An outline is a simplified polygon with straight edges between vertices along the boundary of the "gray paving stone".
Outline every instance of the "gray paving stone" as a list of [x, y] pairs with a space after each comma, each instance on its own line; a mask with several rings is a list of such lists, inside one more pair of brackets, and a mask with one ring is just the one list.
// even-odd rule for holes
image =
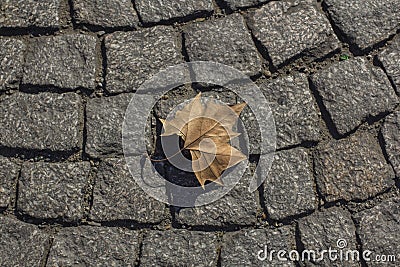
[[385, 68], [387, 74], [391, 79], [395, 85], [397, 89], [398, 94], [400, 94], [400, 51], [400, 37], [398, 36], [394, 38], [391, 44], [381, 52], [379, 53], [378, 58], [382, 63], [384, 68]]
[[41, 263], [45, 256], [45, 246], [48, 244], [49, 240], [46, 234], [39, 230], [38, 227], [16, 220], [6, 217], [0, 215], [0, 231], [1, 235], [0, 242], [0, 266], [40, 266]]
[[141, 18], [144, 23], [155, 23], [160, 22], [192, 16], [197, 16], [205, 13], [209, 13], [213, 12], [213, 5], [212, 0], [185, 1], [165, 0], [156, 1], [148, 0], [136, 0], [135, 3], [139, 14]]
[[0, 172], [0, 209], [8, 207], [11, 203], [11, 198], [15, 195], [16, 191], [15, 185], [20, 171], [20, 167], [9, 159], [4, 157], [0, 156], [0, 167], [1, 165]]
[[[136, 155], [140, 155], [146, 152], [146, 148], [152, 150], [152, 138], [151, 134], [150, 123], [147, 124], [146, 135], [142, 136], [142, 130], [135, 126], [139, 120], [146, 120], [149, 115], [141, 106], [131, 106], [128, 112], [127, 107], [133, 96], [134, 98], [141, 97], [140, 95], [128, 94], [121, 94], [116, 96], [91, 99], [87, 102], [86, 109], [86, 122], [87, 132], [86, 153], [93, 157], [97, 158], [107, 156], [123, 155], [122, 140], [122, 129], [124, 121], [127, 125], [134, 124], [130, 126], [130, 131], [125, 135], [125, 139], [130, 152]], [[129, 119], [124, 119], [126, 114], [129, 114]], [[145, 142], [145, 147], [140, 146]], [[148, 97], [146, 99], [142, 101], [148, 101]]]
[[398, 11], [400, 8], [400, 1], [385, 0], [381, 1], [369, 0], [324, 0], [324, 4], [330, 16], [334, 23], [347, 38], [351, 43], [356, 44], [359, 48], [364, 49], [372, 46], [389, 37], [389, 35], [396, 33], [396, 31], [400, 26], [400, 18], [398, 15]]
[[133, 95], [131, 94], [122, 94], [117, 96], [101, 98], [90, 99], [86, 106], [87, 136], [86, 151], [90, 156], [97, 157], [104, 155], [109, 155], [122, 154], [122, 126], [126, 109]]
[[[239, 130], [244, 133], [239, 137], [239, 139], [245, 147], [248, 143], [249, 154], [267, 154], [275, 151], [276, 147], [276, 135], [275, 122], [274, 124], [272, 109], [270, 105], [253, 105], [253, 107], [247, 106], [244, 108], [239, 117]], [[253, 101], [257, 101], [260, 96], [257, 93], [254, 97]], [[264, 137], [263, 142], [261, 142], [261, 132], [264, 132]], [[237, 103], [241, 103], [243, 102], [239, 96]], [[246, 129], [246, 133], [244, 132], [243, 127]], [[259, 119], [262, 123], [259, 124]], [[257, 116], [256, 117], [255, 112], [257, 112]]]
[[110, 1], [94, 0], [73, 0], [74, 18], [78, 24], [82, 24], [98, 26], [105, 27], [136, 27], [138, 23], [138, 18], [135, 11], [131, 0], [114, 0]]
[[183, 57], [180, 50], [180, 34], [171, 27], [163, 26], [157, 26], [148, 29], [144, 29], [136, 32], [118, 32], [105, 36], [105, 42], [107, 63], [106, 84], [106, 90], [111, 93], [130, 92], [137, 90], [141, 84], [163, 69], [183, 62]]
[[52, 245], [46, 266], [123, 266], [136, 266], [139, 253], [139, 236], [138, 231], [133, 231], [115, 227], [109, 228], [101, 227], [81, 226], [83, 227], [66, 228], [62, 229], [55, 237]]
[[296, 145], [306, 141], [318, 141], [320, 138], [319, 120], [320, 113], [318, 110], [317, 105], [310, 91], [307, 78], [304, 74], [296, 74], [296, 75], [278, 79], [271, 83], [265, 83], [260, 87], [269, 103], [273, 112], [276, 128], [277, 148], [281, 148]]
[[339, 48], [339, 42], [332, 29], [328, 20], [323, 13], [318, 11], [313, 1], [309, 0], [302, 1], [294, 0], [292, 1], [273, 1], [256, 10], [251, 17], [250, 25], [255, 36], [267, 50], [275, 66], [279, 66], [287, 62], [287, 61], [300, 55], [306, 56], [310, 58], [316, 58], [321, 57]]
[[215, 233], [202, 232], [182, 230], [174, 230], [170, 231], [151, 231], [146, 234], [143, 241], [141, 262], [141, 266], [213, 266], [217, 266], [217, 237]]
[[[93, 204], [90, 215], [91, 219], [97, 221], [128, 220], [133, 220], [140, 223], [157, 223], [164, 219], [165, 215], [165, 205], [149, 196], [139, 187], [129, 172], [124, 158], [118, 159], [105, 159], [100, 165], [97, 172], [95, 183], [93, 199]], [[137, 165], [135, 169], [132, 164], [131, 169], [137, 172], [133, 175], [141, 175], [140, 157], [137, 157]]]
[[25, 44], [21, 41], [13, 38], [6, 38], [2, 37], [4, 38], [0, 38], [0, 91], [8, 90], [6, 89], [11, 88], [18, 88], [20, 80], [22, 76], [22, 68], [24, 57], [24, 52], [26, 48]]
[[221, 198], [214, 202], [206, 205], [192, 208], [182, 208], [176, 215], [176, 221], [182, 224], [194, 226], [218, 226], [241, 225], [255, 225], [257, 221], [257, 213], [260, 209], [258, 206], [258, 199], [256, 195], [259, 191], [253, 192], [248, 192], [248, 179], [250, 174], [250, 170], [248, 167], [243, 176], [231, 191]]
[[249, 75], [254, 75], [260, 72], [262, 63], [250, 34], [247, 29], [243, 17], [239, 14], [235, 14], [216, 20], [210, 20], [203, 22], [191, 24], [188, 28], [184, 29], [185, 37], [185, 41], [187, 52], [191, 61], [212, 61], [228, 65], [244, 72]]
[[339, 200], [364, 200], [388, 189], [394, 184], [394, 174], [392, 169], [386, 162], [377, 140], [367, 133], [359, 133], [348, 138], [337, 141], [332, 141], [319, 147], [314, 159], [316, 179], [319, 190], [325, 201], [329, 202]]
[[361, 212], [355, 215], [356, 218], [359, 222], [359, 234], [363, 250], [368, 250], [372, 252], [368, 257], [372, 260], [367, 262], [367, 266], [398, 266], [398, 262], [390, 261], [384, 263], [376, 261], [376, 255], [383, 255], [387, 256], [392, 255], [396, 256], [396, 261], [400, 258], [400, 243], [398, 242], [400, 239], [400, 198], [398, 197], [387, 200], [370, 209]]
[[81, 99], [79, 95], [72, 93], [58, 94], [46, 93], [32, 94], [16, 93], [14, 94], [0, 98], [0, 130], [0, 145], [7, 147], [39, 150], [62, 151], [75, 151], [81, 149], [82, 144], [83, 112]]
[[[352, 220], [351, 215], [348, 211], [338, 207], [332, 207], [321, 212], [317, 212], [309, 216], [299, 220], [298, 224], [301, 242], [304, 246], [304, 250], [311, 250], [315, 252], [315, 260], [307, 261], [309, 255], [311, 255], [310, 259], [313, 259], [313, 254], [304, 253], [306, 265], [309, 266], [343, 266], [343, 262], [346, 262], [346, 266], [360, 266], [358, 261], [354, 261], [350, 258], [341, 262], [339, 254], [342, 249], [343, 253], [343, 260], [346, 251], [353, 250], [357, 251], [356, 230]], [[329, 248], [339, 251], [332, 254], [339, 258], [335, 260], [330, 260], [328, 253], [321, 255], [322, 250], [329, 250]], [[318, 261], [322, 257], [323, 257], [323, 261]], [[346, 244], [344, 247], [344, 241]]]
[[90, 169], [90, 162], [68, 163], [41, 163], [25, 163], [22, 167], [18, 193], [17, 208], [22, 213], [35, 218], [44, 219], [59, 219], [63, 221], [77, 221], [83, 217], [84, 209], [85, 185], [86, 187]]
[[400, 102], [384, 72], [380, 69], [371, 65], [363, 58], [358, 57], [347, 61], [339, 62], [315, 74], [311, 77], [312, 81], [322, 98], [324, 104], [332, 119], [339, 135], [343, 135], [353, 130], [369, 118], [391, 110]]
[[230, 9], [233, 10], [240, 8], [250, 7], [261, 4], [269, 2], [269, 0], [223, 0]]
[[400, 177], [400, 112], [395, 112], [386, 118], [382, 129], [382, 133], [384, 138], [385, 144], [385, 148], [388, 155], [389, 160], [395, 171], [397, 177]]
[[[295, 232], [293, 227], [289, 226], [285, 226], [275, 229], [261, 229], [241, 230], [236, 232], [232, 232], [224, 234], [221, 252], [221, 266], [297, 266], [294, 262], [290, 260], [288, 253], [284, 257], [289, 260], [285, 262], [278, 260], [276, 253], [270, 259], [269, 255], [265, 255], [265, 249], [267, 252], [283, 250], [288, 252], [292, 250], [296, 250]], [[264, 260], [263, 257], [267, 257]]]
[[68, 34], [56, 36], [36, 38], [32, 39], [27, 51], [25, 62], [23, 80], [21, 81], [25, 84], [44, 86], [53, 86], [61, 88], [70, 89], [82, 88], [94, 89], [95, 85], [96, 63], [96, 51], [97, 39], [93, 36], [78, 34]]
[[0, 4], [0, 27], [8, 27], [25, 28], [29, 27], [50, 28], [58, 28], [60, 25], [59, 9], [60, 1], [58, 0], [43, 0], [39, 1], [33, 0], [3, 0]]
[[264, 188], [265, 206], [271, 219], [276, 220], [280, 220], [303, 213], [315, 210], [317, 206], [317, 199], [314, 190], [315, 185], [314, 185], [310, 159], [305, 149], [301, 148], [297, 148], [295, 149], [279, 152], [275, 155], [275, 159], [264, 183]]

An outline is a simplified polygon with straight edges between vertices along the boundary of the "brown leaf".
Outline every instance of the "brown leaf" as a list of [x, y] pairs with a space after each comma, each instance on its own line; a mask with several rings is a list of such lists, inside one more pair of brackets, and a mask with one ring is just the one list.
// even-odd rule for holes
[[189, 150], [192, 157], [192, 168], [199, 182], [203, 188], [206, 181], [209, 180], [218, 183], [222, 185], [222, 181], [219, 179], [223, 171], [233, 166], [246, 159], [244, 154], [230, 145], [230, 140], [239, 135], [233, 128], [236, 123], [241, 112], [247, 104], [245, 103], [238, 104], [230, 107], [210, 101], [204, 104], [201, 101], [201, 94], [198, 94], [193, 100], [176, 113], [173, 119], [165, 120], [161, 119], [164, 129], [162, 136], [167, 136], [175, 134], [180, 136], [184, 141], [183, 149]]

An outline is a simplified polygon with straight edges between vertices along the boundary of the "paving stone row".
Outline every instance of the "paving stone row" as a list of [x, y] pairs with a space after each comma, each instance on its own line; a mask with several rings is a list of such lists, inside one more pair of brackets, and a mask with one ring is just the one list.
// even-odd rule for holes
[[83, 107], [81, 97], [74, 93], [55, 94], [44, 92], [46, 93], [33, 94], [17, 93], [10, 95], [5, 95], [0, 98], [0, 112], [2, 115], [0, 118], [0, 146], [15, 148], [55, 151], [77, 151], [81, 149], [83, 136], [82, 132], [83, 126]]
[[311, 58], [318, 58], [326, 55], [339, 48], [339, 41], [333, 31], [326, 16], [319, 11], [312, 0], [300, 1], [273, 1], [254, 11], [251, 15], [249, 25], [258, 41], [266, 48], [274, 66], [278, 67], [284, 64], [290, 60], [301, 55]]
[[331, 141], [318, 147], [315, 158], [315, 169], [316, 179], [319, 191], [324, 200], [328, 202], [340, 200], [344, 200], [348, 201], [355, 200], [365, 200], [390, 188], [394, 183], [394, 176], [393, 169], [387, 164], [377, 139], [367, 133], [357, 133], [345, 139]]
[[311, 80], [321, 97], [324, 105], [332, 120], [339, 135], [344, 135], [353, 130], [369, 118], [380, 115], [393, 110], [399, 102], [398, 98], [383, 70], [370, 64], [367, 60], [361, 57], [358, 57], [353, 59], [336, 63], [321, 71], [311, 76]]
[[[182, 230], [152, 231], [146, 231], [142, 242], [141, 255], [139, 260], [139, 243], [140, 235], [139, 231], [116, 228], [84, 226], [61, 229], [54, 237], [47, 262], [47, 266], [61, 266], [77, 264], [103, 265], [105, 263], [115, 265], [133, 266], [140, 260], [141, 266], [165, 265], [170, 266], [217, 266], [219, 248], [221, 266], [254, 265], [261, 265], [258, 257], [266, 256], [265, 261], [261, 262], [262, 266], [267, 266], [280, 263], [276, 256], [264, 255], [265, 252], [284, 250], [288, 253], [293, 250], [298, 250], [295, 237], [295, 230], [293, 226], [285, 226], [273, 229], [248, 229], [224, 234], [220, 244], [217, 233]], [[333, 207], [315, 213], [305, 218], [299, 220], [298, 227], [300, 241], [306, 250], [312, 250], [316, 253], [304, 254], [306, 266], [341, 266], [341, 261], [328, 262], [327, 255], [321, 255], [321, 249], [343, 249], [357, 251], [356, 228], [349, 212], [339, 207]], [[396, 235], [399, 231], [398, 216], [399, 198], [393, 198], [385, 201], [369, 210], [363, 211], [355, 215], [357, 221], [360, 226], [359, 234], [363, 248], [373, 251], [372, 257], [376, 255], [390, 255], [399, 249]], [[3, 234], [0, 244], [2, 256], [1, 263], [6, 266], [16, 264], [28, 264], [37, 265], [43, 260], [45, 247], [48, 241], [48, 235], [33, 225], [27, 224], [14, 219], [0, 216], [0, 227]], [[347, 266], [361, 266], [356, 261], [346, 261]], [[11, 251], [18, 253], [19, 257], [9, 257]], [[288, 261], [284, 266], [296, 266], [294, 262]], [[368, 262], [368, 266], [379, 266], [374, 262]], [[337, 243], [340, 239], [345, 243]]]
[[350, 43], [356, 45], [358, 48], [363, 50], [371, 47], [387, 38], [392, 34], [396, 33], [396, 31], [400, 26], [400, 18], [398, 15], [398, 11], [400, 8], [400, 1], [396, 0], [395, 1], [387, 0], [380, 1], [368, 0], [324, 0], [323, 2], [329, 15], [336, 26]]
[[85, 188], [88, 183], [88, 178], [90, 171], [90, 162], [66, 163], [46, 163], [38, 162], [36, 163], [26, 163], [22, 165], [21, 175], [18, 184], [18, 191], [17, 210], [23, 214], [34, 218], [43, 219], [56, 219], [67, 222], [74, 222], [83, 218], [85, 201]]

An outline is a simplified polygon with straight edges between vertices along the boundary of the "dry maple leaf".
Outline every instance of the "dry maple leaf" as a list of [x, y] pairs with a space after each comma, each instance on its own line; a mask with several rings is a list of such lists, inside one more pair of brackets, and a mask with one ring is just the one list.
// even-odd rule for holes
[[233, 166], [246, 159], [245, 155], [234, 147], [230, 145], [230, 140], [239, 135], [233, 128], [236, 123], [241, 112], [247, 104], [245, 103], [238, 104], [230, 107], [226, 105], [218, 104], [212, 101], [202, 104], [201, 99], [201, 92], [189, 103], [181, 110], [177, 111], [173, 119], [165, 120], [161, 119], [164, 129], [162, 136], [179, 135], [184, 141], [183, 149], [189, 150], [192, 157], [192, 168], [199, 182], [203, 188], [206, 181], [209, 180], [223, 185], [219, 178], [223, 171]]

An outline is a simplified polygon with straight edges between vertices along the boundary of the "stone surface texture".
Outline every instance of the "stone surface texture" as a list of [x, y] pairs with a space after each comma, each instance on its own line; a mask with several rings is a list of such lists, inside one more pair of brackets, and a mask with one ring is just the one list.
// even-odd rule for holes
[[301, 1], [295, 0], [293, 1], [272, 1], [254, 12], [251, 18], [250, 26], [257, 40], [266, 48], [271, 59], [275, 66], [279, 66], [296, 57], [303, 55], [312, 58], [316, 58], [321, 57], [339, 48], [339, 42], [332, 29], [327, 18], [317, 8], [314, 1], [310, 0]]
[[[156, 223], [161, 221], [164, 217], [165, 209], [165, 205], [149, 196], [139, 187], [129, 172], [125, 159], [114, 159], [105, 159], [99, 167], [96, 176], [93, 197], [93, 203], [91, 211], [90, 218], [96, 221], [131, 220], [141, 223]], [[136, 166], [131, 165], [131, 170], [136, 171], [135, 175], [141, 175], [140, 158], [130, 160], [130, 162], [138, 162]]]
[[214, 9], [212, 0], [183, 1], [165, 0], [154, 1], [150, 0], [136, 0], [135, 3], [139, 14], [141, 18], [144, 23], [154, 23], [177, 19], [184, 18], [190, 16], [198, 16], [204, 14], [211, 13]]
[[163, 69], [183, 62], [183, 57], [180, 51], [180, 46], [179, 34], [172, 27], [162, 26], [155, 27], [134, 32], [116, 32], [106, 36], [105, 43], [107, 67], [106, 74], [106, 88], [108, 92], [115, 93], [136, 91], [140, 86], [144, 82]]
[[30, 27], [43, 28], [57, 28], [60, 26], [60, 22], [59, 9], [61, 1], [57, 0], [43, 0], [39, 1], [33, 0], [4, 0], [0, 2], [0, 28], [26, 28]]
[[217, 237], [215, 233], [202, 232], [182, 230], [174, 230], [172, 231], [151, 231], [145, 234], [143, 242], [141, 264], [144, 266], [200, 266], [217, 266], [217, 250], [218, 246], [217, 241]]
[[10, 38], [6, 38], [2, 37], [0, 40], [0, 92], [8, 89], [18, 87], [18, 84], [22, 76], [22, 70], [24, 58], [23, 56], [26, 48], [26, 45], [21, 41], [16, 39]]
[[90, 164], [87, 162], [79, 163], [27, 163], [22, 166], [21, 175], [18, 186], [18, 194], [17, 209], [22, 213], [31, 217], [42, 219], [57, 219], [63, 221], [76, 221], [82, 218], [84, 214], [84, 208], [85, 188], [88, 182], [88, 178], [90, 170]]
[[384, 72], [380, 69], [373, 66], [365, 59], [361, 57], [337, 63], [311, 76], [313, 84], [322, 98], [323, 103], [331, 117], [337, 131], [341, 136], [353, 130], [369, 118], [379, 115], [392, 110], [400, 102], [388, 79]]
[[400, 2], [398, 1], [385, 0], [381, 1], [369, 0], [324, 0], [324, 4], [326, 9], [334, 24], [344, 35], [350, 43], [357, 45], [361, 50], [372, 46], [382, 41], [395, 33], [400, 26], [400, 18], [398, 15], [398, 11], [400, 8]]
[[[321, 212], [317, 212], [306, 218], [299, 220], [299, 226], [300, 238], [305, 250], [311, 250], [315, 251], [315, 260], [313, 254], [310, 254], [310, 261], [306, 261], [308, 266], [313, 266], [313, 263], [317, 263], [318, 266], [343, 266], [339, 260], [335, 261], [331, 261], [325, 254], [322, 261], [318, 261], [321, 257], [321, 250], [328, 250], [329, 248], [339, 250], [357, 250], [356, 235], [356, 228], [352, 221], [351, 214], [346, 210], [336, 207], [332, 207]], [[346, 266], [361, 266], [355, 261], [350, 259], [346, 261]]]
[[264, 183], [264, 194], [266, 211], [271, 219], [276, 220], [281, 220], [286, 218], [315, 210], [317, 203], [316, 194], [314, 191], [314, 186], [313, 177], [311, 169], [312, 163], [305, 149], [299, 148], [290, 150], [284, 151], [276, 153], [274, 161], [266, 179]]
[[0, 97], [0, 128], [0, 146], [15, 148], [38, 150], [61, 151], [75, 151], [80, 149], [82, 145], [83, 114], [81, 97], [74, 93], [57, 94], [49, 93], [30, 94], [20, 93]]
[[96, 52], [97, 40], [94, 36], [79, 34], [70, 34], [51, 37], [43, 37], [32, 40], [27, 50], [25, 60], [24, 73], [22, 82], [27, 85], [44, 86], [53, 86], [68, 89], [85, 88], [90, 89], [94, 89], [95, 85], [96, 64]]
[[55, 237], [51, 248], [46, 266], [131, 266], [135, 266], [139, 252], [139, 236], [138, 231], [131, 231], [115, 227], [111, 228], [84, 226], [80, 227], [62, 229]]
[[391, 187], [394, 182], [394, 174], [392, 169], [386, 162], [378, 143], [378, 140], [369, 134], [361, 134], [337, 141], [332, 141], [318, 148], [315, 158], [315, 172], [318, 189], [325, 200], [329, 202], [339, 200], [364, 200], [384, 191]]
[[48, 244], [49, 240], [48, 236], [36, 226], [25, 223], [17, 220], [2, 216], [0, 216], [0, 232], [1, 236], [0, 241], [0, 266], [40, 266], [45, 256], [45, 248]]
[[[275, 256], [270, 260], [269, 254], [264, 261], [258, 259], [258, 253], [265, 250], [265, 245], [269, 249], [290, 251], [296, 249], [295, 232], [294, 228], [290, 226], [284, 226], [276, 229], [261, 229], [243, 230], [231, 233], [224, 233], [221, 251], [221, 266], [275, 266], [273, 265], [281, 266], [283, 262], [278, 260]], [[296, 266], [295, 262], [289, 261], [284, 262], [284, 266]], [[265, 253], [260, 253], [261, 258], [265, 256]]]
[[255, 75], [261, 71], [261, 60], [259, 56], [250, 34], [247, 29], [243, 18], [239, 13], [234, 15], [216, 20], [211, 20], [200, 23], [194, 23], [184, 30], [186, 48], [190, 61], [212, 61], [227, 65], [235, 68], [250, 75]]
[[244, 176], [239, 181], [232, 190], [220, 199], [215, 202], [203, 206], [192, 208], [182, 208], [176, 215], [177, 222], [182, 224], [196, 226], [217, 226], [240, 225], [255, 225], [257, 221], [257, 214], [260, 208], [257, 203], [257, 199], [256, 192], [248, 192], [248, 179], [250, 175], [250, 167], [245, 172]]
[[121, 94], [121, 95], [104, 98], [97, 98], [89, 100], [86, 106], [87, 126], [87, 141], [85, 150], [90, 155], [96, 157], [103, 155], [122, 154], [122, 146], [121, 142], [122, 138], [122, 126], [126, 109], [132, 96], [131, 94]]
[[82, 24], [87, 25], [105, 27], [136, 27], [139, 21], [133, 6], [132, 1], [128, 0], [114, 0], [110, 1], [96, 0], [73, 0], [74, 18], [78, 24]]
[[277, 149], [300, 144], [309, 141], [318, 141], [320, 138], [320, 114], [315, 101], [308, 84], [307, 77], [303, 74], [297, 74], [283, 79], [279, 79], [269, 83], [263, 83], [260, 87], [269, 103], [272, 110], [276, 127]]

